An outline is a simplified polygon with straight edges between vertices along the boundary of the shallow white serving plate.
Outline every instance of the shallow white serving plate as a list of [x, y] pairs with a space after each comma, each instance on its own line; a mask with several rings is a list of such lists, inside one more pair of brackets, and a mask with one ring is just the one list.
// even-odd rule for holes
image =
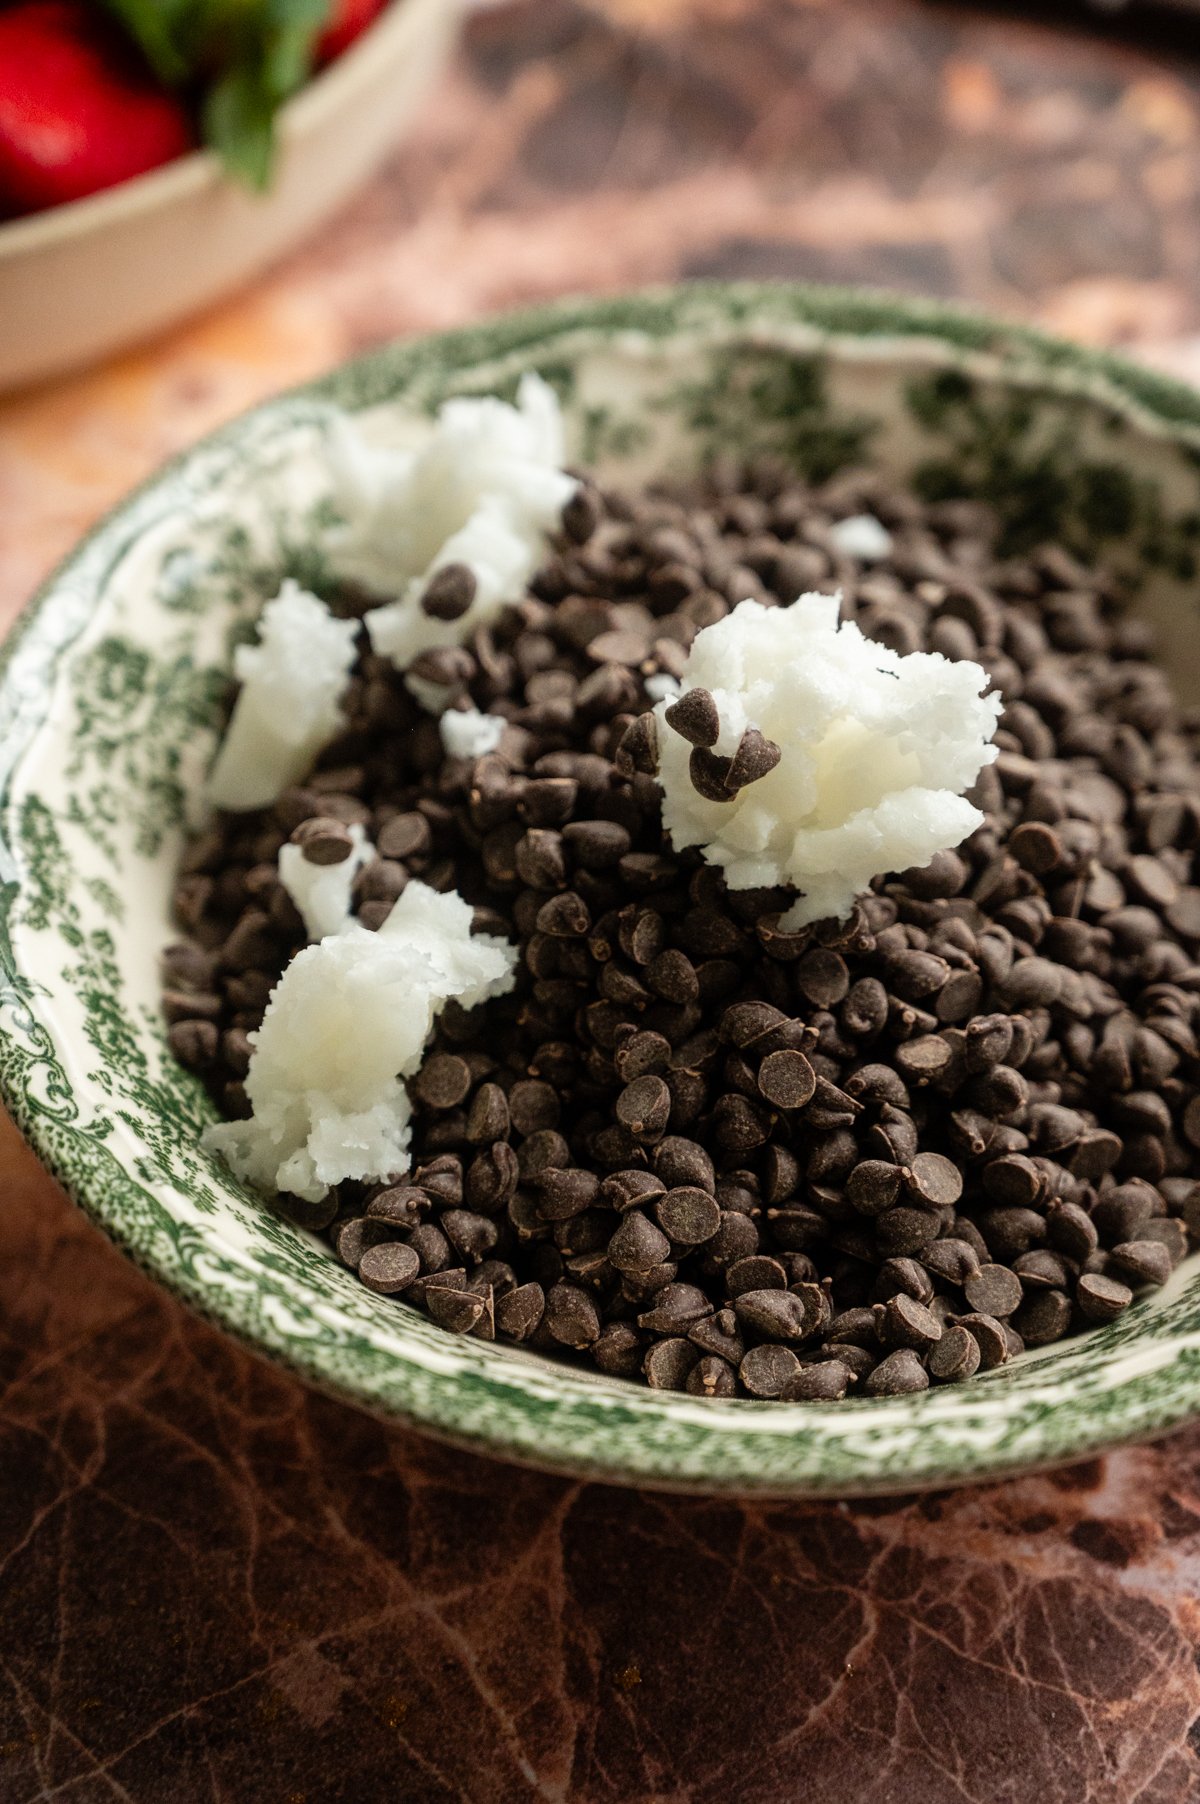
[[267, 195], [252, 194], [225, 175], [215, 154], [200, 150], [99, 195], [0, 225], [0, 389], [12, 388], [70, 370], [148, 336], [210, 303], [285, 252], [342, 202], [400, 135], [452, 45], [461, 13], [461, 0], [396, 0], [350, 49], [313, 80], [281, 113], [278, 171]]

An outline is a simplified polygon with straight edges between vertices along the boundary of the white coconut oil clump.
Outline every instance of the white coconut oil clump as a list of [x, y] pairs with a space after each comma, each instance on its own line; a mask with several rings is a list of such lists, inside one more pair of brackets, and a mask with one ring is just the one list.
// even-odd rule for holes
[[[351, 417], [343, 415], [330, 439], [329, 452], [336, 499], [346, 520], [330, 544], [340, 571], [376, 592], [398, 597], [365, 615], [374, 650], [403, 669], [424, 650], [465, 642], [507, 604], [521, 599], [545, 554], [545, 540], [578, 485], [562, 468], [565, 458], [563, 421], [555, 392], [534, 373], [523, 376], [514, 406], [493, 397], [452, 399], [444, 404], [426, 443], [414, 451], [371, 447]], [[421, 605], [434, 578], [450, 569], [470, 573], [465, 587], [434, 612]]]
[[345, 930], [352, 918], [352, 893], [355, 876], [375, 857], [375, 850], [360, 824], [354, 823], [348, 827], [351, 844], [350, 854], [335, 864], [310, 863], [300, 845], [288, 842], [281, 847], [277, 861], [280, 881], [299, 912], [311, 941]]
[[408, 885], [377, 932], [355, 923], [296, 954], [275, 988], [253, 1046], [245, 1088], [253, 1112], [248, 1120], [215, 1124], [204, 1132], [204, 1146], [222, 1156], [239, 1178], [266, 1192], [284, 1191], [313, 1202], [344, 1180], [378, 1181], [408, 1169], [411, 1109], [402, 1079], [416, 1074], [437, 1014], [451, 997], [468, 1009], [513, 987], [517, 951], [498, 937], [470, 934], [472, 909], [457, 893], [441, 894], [415, 880]]
[[354, 659], [358, 622], [337, 620], [319, 598], [286, 579], [277, 597], [266, 604], [260, 617], [257, 643], [239, 646], [234, 656], [234, 673], [243, 685], [208, 781], [208, 797], [215, 806], [236, 812], [270, 805], [284, 789], [304, 775], [319, 752], [344, 724], [341, 703]]
[[840, 598], [811, 594], [782, 609], [747, 601], [694, 638], [677, 700], [659, 702], [656, 715], [664, 823], [677, 850], [698, 845], [707, 861], [722, 868], [731, 889], [790, 886], [801, 894], [780, 921], [786, 931], [826, 917], [845, 918], [876, 874], [926, 865], [936, 852], [957, 846], [984, 818], [963, 794], [998, 753], [991, 741], [1003, 703], [981, 693], [990, 679], [980, 665], [931, 653], [900, 654], [866, 639], [852, 622], [839, 623]]
[[502, 717], [472, 709], [460, 710], [449, 710], [440, 714], [439, 729], [443, 747], [449, 756], [472, 759], [481, 757], [496, 749], [502, 738], [506, 723]]

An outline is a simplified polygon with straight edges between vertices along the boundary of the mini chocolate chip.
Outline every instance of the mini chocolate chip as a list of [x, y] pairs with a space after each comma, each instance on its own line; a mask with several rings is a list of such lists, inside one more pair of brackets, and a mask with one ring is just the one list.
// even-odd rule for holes
[[731, 1308], [726, 1308], [695, 1323], [688, 1331], [688, 1337], [702, 1352], [716, 1355], [730, 1362], [736, 1366], [744, 1355], [745, 1345], [737, 1325], [735, 1313]]
[[432, 836], [428, 821], [422, 813], [410, 812], [395, 815], [381, 827], [376, 836], [376, 848], [381, 858], [401, 860], [426, 854], [432, 846]]
[[616, 750], [615, 761], [617, 769], [627, 777], [637, 773], [654, 776], [658, 768], [657, 724], [653, 713], [647, 712], [636, 717], [626, 730]]
[[1074, 1270], [1060, 1254], [1047, 1249], [1037, 1249], [1028, 1253], [1018, 1256], [1013, 1265], [1013, 1269], [1027, 1292], [1050, 1288], [1065, 1289], [1070, 1285]]
[[738, 1375], [746, 1389], [754, 1396], [762, 1398], [779, 1397], [787, 1386], [800, 1372], [800, 1363], [792, 1349], [777, 1343], [767, 1343], [752, 1348], [745, 1354], [738, 1368]]
[[718, 1356], [709, 1355], [701, 1358], [688, 1375], [686, 1387], [689, 1394], [706, 1397], [730, 1397], [736, 1394], [737, 1386], [734, 1370], [726, 1360]]
[[1064, 1293], [1053, 1288], [1032, 1293], [1016, 1314], [1013, 1325], [1025, 1346], [1039, 1346], [1049, 1344], [1061, 1338], [1068, 1330], [1071, 1319], [1071, 1304]]
[[373, 1196], [367, 1206], [367, 1218], [387, 1222], [398, 1228], [412, 1229], [419, 1225], [422, 1211], [428, 1208], [428, 1198], [421, 1190], [405, 1185], [384, 1188]]
[[711, 693], [702, 687], [696, 687], [688, 690], [666, 709], [664, 717], [671, 728], [695, 748], [710, 748], [715, 745], [720, 734], [720, 720], [717, 706]]
[[421, 610], [427, 615], [438, 620], [453, 621], [461, 618], [469, 609], [475, 598], [477, 586], [475, 574], [469, 566], [460, 562], [451, 562], [440, 567], [426, 586], [420, 601]]
[[850, 1173], [846, 1185], [846, 1197], [856, 1210], [868, 1216], [880, 1215], [894, 1205], [900, 1192], [902, 1174], [900, 1166], [884, 1160], [872, 1159], [859, 1162]]
[[649, 1270], [668, 1258], [671, 1250], [669, 1238], [638, 1210], [628, 1210], [621, 1218], [620, 1224], [608, 1243], [607, 1253], [610, 1262], [618, 1271], [635, 1273]]
[[454, 1054], [434, 1053], [425, 1062], [413, 1083], [414, 1092], [420, 1102], [435, 1110], [446, 1110], [454, 1108], [466, 1098], [471, 1084], [470, 1068], [464, 1059]]
[[907, 1189], [925, 1202], [940, 1208], [952, 1208], [962, 1195], [963, 1183], [962, 1173], [954, 1162], [942, 1155], [934, 1153], [921, 1153], [912, 1159], [906, 1170], [904, 1181]]
[[1009, 840], [1009, 850], [1022, 868], [1038, 876], [1044, 876], [1057, 868], [1063, 861], [1063, 848], [1060, 840], [1051, 827], [1041, 821], [1024, 822], [1015, 829]]
[[437, 1324], [450, 1332], [462, 1335], [470, 1334], [479, 1324], [484, 1314], [486, 1302], [484, 1297], [466, 1291], [439, 1285], [425, 1288], [424, 1302], [429, 1314]]
[[734, 792], [728, 785], [730, 760], [702, 747], [696, 747], [689, 757], [689, 776], [693, 787], [703, 799], [714, 802], [725, 803], [733, 800]]
[[596, 1367], [610, 1375], [631, 1378], [641, 1372], [646, 1339], [629, 1322], [615, 1321], [606, 1325], [588, 1350]]
[[551, 1085], [537, 1080], [522, 1080], [514, 1085], [508, 1096], [508, 1102], [511, 1124], [520, 1135], [526, 1136], [541, 1129], [553, 1129], [558, 1125], [561, 1109], [558, 1094]]
[[291, 843], [299, 846], [305, 861], [318, 866], [335, 865], [349, 858], [354, 848], [354, 841], [348, 827], [339, 820], [326, 816], [314, 816], [301, 822], [291, 833]]
[[757, 1086], [763, 1098], [774, 1107], [786, 1111], [798, 1110], [808, 1104], [816, 1091], [816, 1077], [810, 1063], [803, 1053], [793, 1050], [770, 1052], [763, 1061], [757, 1075]]
[[1160, 1286], [1166, 1282], [1172, 1271], [1172, 1258], [1166, 1246], [1154, 1240], [1136, 1240], [1115, 1245], [1108, 1256], [1122, 1278], [1137, 1286]]
[[418, 1275], [420, 1263], [417, 1253], [409, 1246], [401, 1242], [385, 1242], [366, 1247], [357, 1266], [358, 1276], [367, 1287], [381, 1294], [392, 1294], [404, 1290]]
[[506, 1294], [497, 1297], [495, 1304], [495, 1322], [497, 1330], [504, 1338], [518, 1342], [526, 1341], [536, 1330], [542, 1321], [545, 1303], [542, 1287], [533, 1281], [520, 1285]]
[[676, 1187], [657, 1199], [655, 1207], [658, 1222], [671, 1241], [686, 1246], [700, 1245], [711, 1240], [721, 1225], [721, 1212], [715, 1199], [705, 1190], [695, 1187]]
[[840, 1400], [856, 1381], [856, 1374], [847, 1363], [837, 1358], [822, 1358], [819, 1362], [802, 1367], [780, 1393], [782, 1400], [801, 1402], [830, 1402]]
[[735, 749], [726, 778], [727, 787], [736, 792], [756, 783], [776, 768], [782, 756], [780, 747], [752, 726], [744, 730]]
[[655, 1389], [686, 1390], [690, 1375], [701, 1358], [696, 1349], [686, 1338], [672, 1337], [657, 1341], [646, 1354], [643, 1367], [649, 1386]]
[[559, 1282], [552, 1285], [545, 1297], [544, 1326], [555, 1340], [572, 1349], [580, 1350], [597, 1340], [601, 1326], [597, 1305], [589, 1293], [577, 1285], [567, 1282]]
[[1112, 1321], [1133, 1302], [1133, 1291], [1127, 1284], [1106, 1275], [1088, 1273], [1080, 1277], [1076, 1290], [1076, 1299], [1080, 1310], [1087, 1320], [1100, 1323]]
[[653, 1075], [636, 1078], [622, 1090], [614, 1106], [615, 1119], [639, 1140], [650, 1141], [658, 1139], [665, 1131], [671, 1108], [671, 1093], [663, 1078]]
[[697, 1321], [713, 1313], [712, 1302], [695, 1286], [680, 1282], [669, 1282], [655, 1293], [652, 1308], [638, 1316], [638, 1326], [658, 1334], [686, 1333]]
[[818, 1286], [802, 1285], [795, 1291], [760, 1289], [744, 1292], [737, 1296], [734, 1307], [740, 1324], [745, 1328], [770, 1340], [803, 1341], [817, 1333], [826, 1318], [824, 1300]]
[[972, 1312], [1003, 1318], [1013, 1313], [1022, 1302], [1023, 1292], [1019, 1278], [1008, 1267], [992, 1263], [983, 1265], [963, 1281], [964, 1294]]
[[921, 1259], [922, 1265], [936, 1277], [947, 1283], [960, 1287], [980, 1269], [980, 1259], [974, 1247], [966, 1241], [955, 1237], [949, 1237], [935, 1241], [924, 1249]]
[[879, 1362], [866, 1378], [862, 1387], [864, 1396], [890, 1396], [917, 1392], [928, 1388], [929, 1378], [916, 1352], [911, 1349], [905, 1348], [891, 1353]]
[[572, 889], [551, 897], [538, 911], [536, 918], [537, 931], [552, 937], [581, 938], [586, 935], [591, 926], [591, 916], [581, 896]]
[[923, 1352], [938, 1342], [942, 1335], [942, 1325], [927, 1307], [905, 1295], [896, 1295], [883, 1306], [879, 1321], [879, 1339], [886, 1348], [911, 1347]]
[[970, 1331], [959, 1323], [945, 1328], [939, 1342], [931, 1348], [927, 1357], [927, 1368], [931, 1376], [940, 1382], [960, 1382], [972, 1377], [979, 1368], [981, 1360], [980, 1345]]
[[508, 1134], [510, 1126], [508, 1103], [504, 1091], [495, 1083], [489, 1082], [481, 1085], [475, 1095], [467, 1118], [466, 1137], [473, 1145], [482, 1145], [501, 1140]]

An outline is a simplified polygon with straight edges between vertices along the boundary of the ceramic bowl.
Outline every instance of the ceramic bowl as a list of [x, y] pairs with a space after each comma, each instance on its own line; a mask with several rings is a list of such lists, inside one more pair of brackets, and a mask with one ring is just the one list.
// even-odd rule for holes
[[86, 1212], [154, 1278], [229, 1332], [344, 1399], [487, 1453], [614, 1481], [733, 1493], [850, 1494], [938, 1485], [1063, 1461], [1170, 1427], [1200, 1412], [1200, 1260], [1188, 1260], [1165, 1289], [1113, 1324], [955, 1388], [828, 1406], [699, 1400], [584, 1374], [520, 1350], [450, 1337], [413, 1309], [367, 1292], [322, 1244], [283, 1222], [198, 1147], [212, 1105], [168, 1053], [158, 1009], [157, 951], [172, 936], [167, 906], [182, 836], [216, 738], [232, 643], [285, 572], [320, 583], [319, 525], [328, 515], [320, 449], [333, 407], [364, 410], [385, 434], [408, 431], [451, 394], [508, 391], [520, 371], [537, 368], [561, 393], [576, 459], [626, 481], [693, 465], [712, 451], [777, 450], [814, 479], [864, 459], [930, 495], [981, 494], [999, 508], [1014, 547], [1056, 536], [1135, 581], [1175, 677], [1195, 687], [1196, 571], [1200, 545], [1200, 397], [1139, 369], [998, 323], [889, 297], [778, 287], [705, 287], [564, 305], [381, 351], [261, 408], [194, 448], [112, 513], [41, 590], [6, 648], [1, 684], [0, 1081], [11, 1112], [42, 1158]]
[[400, 135], [451, 47], [461, 12], [460, 0], [395, 0], [374, 25], [282, 110], [278, 167], [268, 194], [252, 194], [227, 176], [212, 152], [198, 151], [100, 194], [0, 226], [0, 390], [25, 384], [74, 368], [142, 339], [204, 307], [280, 256], [342, 202]]

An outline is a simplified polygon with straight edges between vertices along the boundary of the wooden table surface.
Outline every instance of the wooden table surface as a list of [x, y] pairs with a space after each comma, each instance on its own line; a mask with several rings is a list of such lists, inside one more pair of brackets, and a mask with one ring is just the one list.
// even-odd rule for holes
[[[317, 1397], [186, 1315], [83, 1224], [6, 1124], [0, 1125], [0, 1803], [322, 1804], [322, 1800], [606, 1804], [1185, 1804], [1200, 1796], [1200, 1431], [1056, 1474], [917, 1500], [791, 1507], [672, 1500], [523, 1474], [445, 1450]], [[862, 280], [979, 301], [1200, 377], [1200, 66], [913, 0], [530, 0], [477, 16], [464, 53], [426, 108], [417, 134], [330, 230], [258, 286], [161, 343], [86, 375], [0, 404], [0, 616], [5, 621], [88, 521], [175, 448], [260, 397], [387, 336], [438, 328], [551, 294], [707, 274]]]

